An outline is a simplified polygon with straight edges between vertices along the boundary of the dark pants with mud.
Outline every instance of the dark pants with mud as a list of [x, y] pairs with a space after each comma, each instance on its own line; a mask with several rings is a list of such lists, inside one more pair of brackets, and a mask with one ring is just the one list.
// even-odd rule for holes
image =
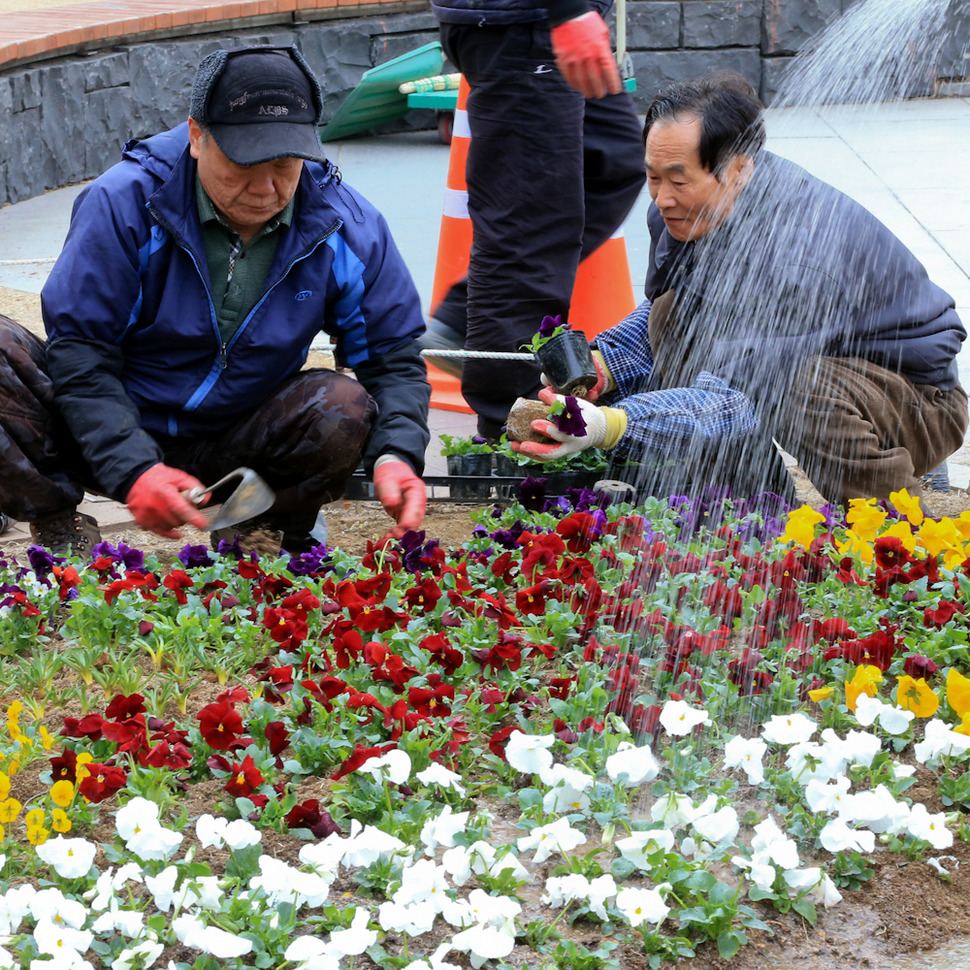
[[[376, 404], [356, 380], [328, 370], [304, 370], [285, 381], [250, 413], [216, 434], [190, 439], [153, 435], [164, 454], [164, 463], [182, 469], [209, 484], [240, 465], [251, 467], [267, 481], [278, 497], [265, 519], [284, 534], [284, 540], [304, 540], [313, 525], [320, 507], [342, 495], [347, 481], [358, 465], [376, 416]], [[45, 343], [17, 323], [0, 315], [0, 509], [20, 521], [32, 521], [43, 515], [75, 508], [86, 492], [104, 492], [58, 412], [46, 366]]]
[[[756, 485], [771, 477], [772, 462], [778, 462], [771, 438], [794, 457], [817, 490], [829, 501], [845, 504], [850, 498], [888, 498], [891, 492], [905, 488], [913, 495], [921, 494], [920, 480], [962, 445], [968, 424], [968, 397], [961, 386], [945, 391], [933, 385], [918, 385], [898, 373], [861, 358], [816, 356], [794, 363], [794, 373], [766, 412], [761, 413], [762, 429], [738, 442], [692, 442], [690, 457], [700, 475], [714, 484], [729, 485], [736, 496], [758, 490]], [[688, 387], [704, 365], [703, 335], [690, 335], [679, 318], [672, 290], [655, 300], [649, 317], [649, 339], [662, 387]]]
[[[628, 93], [589, 100], [569, 86], [556, 67], [546, 23], [501, 26], [441, 25], [442, 46], [470, 85], [467, 108], [471, 136], [467, 164], [468, 208], [474, 235], [467, 281], [467, 350], [518, 352], [534, 335], [543, 316], [560, 314], [567, 320], [578, 263], [614, 234], [634, 205], [645, 180], [640, 124]], [[516, 397], [534, 397], [540, 388], [537, 365], [507, 361], [469, 360], [463, 364], [462, 394], [479, 416], [479, 433], [497, 436]], [[461, 331], [465, 280], [447, 295], [438, 318]]]

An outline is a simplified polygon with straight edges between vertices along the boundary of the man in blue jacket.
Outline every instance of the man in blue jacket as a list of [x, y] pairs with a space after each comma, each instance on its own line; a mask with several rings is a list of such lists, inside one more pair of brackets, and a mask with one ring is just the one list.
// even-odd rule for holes
[[[172, 538], [184, 522], [203, 529], [207, 521], [184, 493], [243, 464], [256, 470], [276, 492], [276, 503], [261, 519], [236, 526], [244, 549], [248, 537], [274, 531], [290, 553], [307, 548], [320, 506], [338, 497], [362, 457], [398, 536], [421, 525], [426, 503], [423, 469], [430, 390], [416, 340], [424, 328], [417, 292], [381, 215], [349, 187], [322, 154], [318, 133], [322, 102], [320, 86], [296, 48], [256, 48], [214, 51], [198, 67], [187, 124], [124, 147], [123, 160], [80, 193], [63, 250], [41, 294], [47, 346], [6, 321], [0, 339], [5, 374], [2, 430], [13, 447], [0, 447], [0, 507], [31, 523], [33, 538], [57, 551], [86, 552], [99, 537], [96, 522], [75, 510], [86, 488], [126, 503], [138, 526]], [[321, 330], [333, 338], [337, 363], [354, 370], [357, 379], [325, 369], [302, 369], [312, 340]]]
[[[959, 384], [956, 355], [967, 335], [950, 296], [932, 282], [916, 257], [866, 209], [796, 165], [763, 149], [765, 138], [761, 104], [744, 79], [717, 75], [673, 85], [658, 95], [647, 112], [645, 127], [647, 184], [653, 201], [648, 213], [651, 245], [645, 290], [648, 300], [626, 320], [596, 338], [603, 373], [593, 396], [605, 407], [579, 402], [587, 421], [583, 433], [566, 435], [547, 422], [539, 422], [560, 444], [524, 443], [519, 448], [545, 461], [595, 445], [613, 448], [618, 457], [640, 462], [640, 484], [657, 495], [714, 485], [730, 487], [736, 497], [768, 489], [793, 495], [771, 442], [773, 438], [797, 459], [822, 496], [840, 503], [854, 497], [885, 497], [904, 488], [919, 495], [923, 478], [962, 445], [968, 422], [967, 395]], [[556, 396], [547, 388], [541, 395], [550, 404]]]

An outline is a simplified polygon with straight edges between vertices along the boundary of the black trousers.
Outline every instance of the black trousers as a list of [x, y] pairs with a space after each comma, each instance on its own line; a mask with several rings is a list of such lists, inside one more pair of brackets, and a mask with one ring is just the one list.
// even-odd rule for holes
[[[267, 481], [278, 497], [266, 518], [288, 537], [305, 539], [321, 506], [339, 497], [360, 461], [376, 417], [377, 405], [357, 381], [327, 369], [304, 370], [282, 382], [275, 392], [227, 428], [203, 437], [182, 440], [154, 434], [167, 464], [182, 469], [208, 485], [240, 465], [251, 467]], [[58, 412], [46, 366], [46, 348], [44, 342], [11, 319], [0, 316], [0, 510], [21, 521], [76, 507], [85, 492], [105, 493]]]
[[[441, 25], [442, 48], [471, 86], [466, 109], [471, 132], [466, 173], [469, 215], [474, 226], [467, 286], [467, 350], [519, 351], [532, 338], [545, 314], [567, 316], [578, 263], [608, 239], [621, 225], [635, 203], [645, 180], [641, 126], [628, 93], [588, 101], [567, 83], [556, 67], [546, 23], [499, 26]], [[463, 367], [462, 394], [479, 416], [479, 433], [497, 436], [516, 397], [534, 396], [540, 387], [538, 366], [528, 363], [468, 360]], [[437, 316], [460, 330], [466, 280], [449, 292]]]

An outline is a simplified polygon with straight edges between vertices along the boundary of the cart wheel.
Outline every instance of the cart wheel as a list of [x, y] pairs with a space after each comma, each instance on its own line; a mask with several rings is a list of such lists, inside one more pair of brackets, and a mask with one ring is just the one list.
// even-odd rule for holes
[[438, 112], [438, 135], [440, 143], [450, 145], [452, 139], [454, 112], [444, 111]]

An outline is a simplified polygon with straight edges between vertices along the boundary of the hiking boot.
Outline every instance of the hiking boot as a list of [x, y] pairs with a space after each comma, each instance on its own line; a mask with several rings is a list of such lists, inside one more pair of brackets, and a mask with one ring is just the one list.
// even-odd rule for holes
[[33, 543], [48, 549], [57, 556], [66, 556], [73, 554], [79, 557], [88, 557], [93, 546], [101, 542], [102, 538], [97, 522], [93, 517], [73, 509], [40, 517], [28, 525]]
[[267, 519], [257, 517], [214, 531], [210, 535], [210, 542], [213, 549], [217, 551], [221, 542], [237, 546], [241, 554], [248, 557], [250, 552], [256, 552], [261, 559], [275, 559], [281, 552], [283, 532]]

